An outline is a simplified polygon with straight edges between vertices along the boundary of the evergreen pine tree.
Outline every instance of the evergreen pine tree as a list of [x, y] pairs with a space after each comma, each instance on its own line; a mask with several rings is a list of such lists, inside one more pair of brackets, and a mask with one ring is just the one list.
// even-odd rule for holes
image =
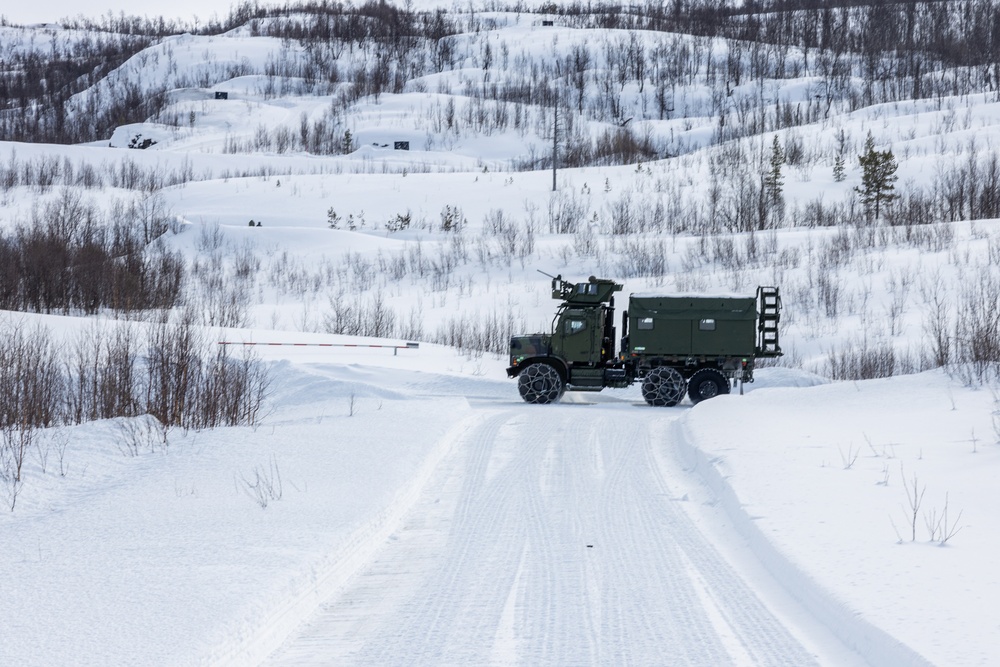
[[835, 160], [833, 171], [834, 180], [837, 182], [841, 182], [846, 179], [845, 168], [845, 158], [843, 154], [838, 154]]
[[874, 139], [869, 131], [865, 146], [865, 153], [859, 157], [859, 162], [863, 172], [862, 177], [862, 187], [854, 187], [870, 216], [874, 213], [874, 219], [878, 221], [883, 207], [898, 198], [894, 184], [898, 178], [895, 174], [897, 166], [894, 156], [890, 150], [882, 151], [875, 150]]
[[845, 167], [846, 165], [846, 154], [847, 144], [846, 135], [843, 129], [840, 129], [837, 136], [837, 154], [835, 160], [833, 171], [834, 181], [841, 182], [846, 179]]
[[341, 220], [340, 216], [336, 212], [333, 207], [329, 207], [327, 214], [327, 219], [328, 225], [330, 229], [339, 229], [339, 227]]
[[777, 136], [775, 136], [772, 143], [772, 148], [770, 162], [770, 169], [764, 180], [764, 186], [768, 203], [772, 207], [779, 207], [783, 201], [782, 196], [783, 180], [781, 170], [782, 166], [785, 162], [785, 155], [781, 145]]

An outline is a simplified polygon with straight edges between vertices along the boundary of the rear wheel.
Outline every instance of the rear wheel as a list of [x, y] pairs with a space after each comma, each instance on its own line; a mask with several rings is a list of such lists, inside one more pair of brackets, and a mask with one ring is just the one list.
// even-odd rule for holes
[[672, 407], [682, 400], [686, 388], [686, 384], [682, 376], [676, 369], [668, 367], [660, 367], [650, 370], [643, 380], [641, 389], [643, 397], [649, 405], [660, 407]]
[[719, 372], [713, 369], [703, 369], [694, 373], [688, 382], [688, 394], [693, 403], [696, 403], [722, 394], [726, 394], [730, 393], [730, 385], [728, 379]]
[[552, 365], [545, 363], [537, 363], [529, 366], [518, 375], [518, 391], [525, 402], [537, 404], [547, 404], [558, 400], [564, 392], [565, 386], [562, 378], [558, 372]]

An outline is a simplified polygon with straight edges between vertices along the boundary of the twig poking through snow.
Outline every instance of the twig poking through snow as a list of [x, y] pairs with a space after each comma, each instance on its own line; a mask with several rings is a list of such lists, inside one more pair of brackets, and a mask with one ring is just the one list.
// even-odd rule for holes
[[246, 476], [241, 473], [240, 478], [244, 492], [259, 505], [262, 509], [266, 509], [271, 500], [281, 500], [283, 493], [281, 477], [274, 455], [272, 455], [268, 468], [258, 465], [251, 472], [251, 476]]

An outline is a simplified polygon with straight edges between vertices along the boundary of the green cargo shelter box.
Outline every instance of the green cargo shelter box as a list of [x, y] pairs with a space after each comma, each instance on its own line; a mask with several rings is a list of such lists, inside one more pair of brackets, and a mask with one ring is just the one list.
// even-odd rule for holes
[[682, 357], [717, 356], [753, 357], [758, 325], [756, 305], [757, 299], [752, 297], [731, 297], [631, 295], [629, 303], [629, 350], [624, 352], [645, 356]]

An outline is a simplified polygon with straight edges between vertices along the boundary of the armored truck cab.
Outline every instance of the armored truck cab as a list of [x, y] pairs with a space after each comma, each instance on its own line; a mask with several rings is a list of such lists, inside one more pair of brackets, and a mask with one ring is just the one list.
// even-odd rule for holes
[[511, 338], [509, 377], [517, 377], [520, 396], [529, 403], [548, 403], [559, 399], [565, 390], [598, 391], [606, 387], [624, 387], [642, 381], [642, 395], [649, 405], [674, 406], [687, 394], [694, 403], [730, 391], [735, 381], [752, 382], [755, 358], [781, 356], [778, 338], [780, 299], [777, 287], [759, 287], [756, 296], [688, 296], [632, 295], [622, 318], [622, 336], [619, 351], [615, 350], [614, 295], [623, 286], [608, 279], [590, 278], [587, 282], [572, 284], [554, 276], [551, 296], [562, 301], [554, 318], [552, 332]]

